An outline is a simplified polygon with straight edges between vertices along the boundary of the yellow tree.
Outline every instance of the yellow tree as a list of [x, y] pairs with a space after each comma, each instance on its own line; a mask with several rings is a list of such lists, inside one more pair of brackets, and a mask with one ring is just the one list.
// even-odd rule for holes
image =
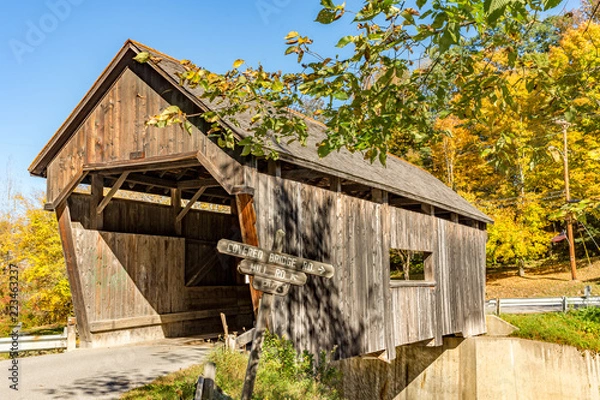
[[[28, 327], [54, 323], [64, 323], [72, 312], [71, 297], [57, 224], [54, 215], [41, 209], [39, 205], [21, 197], [19, 202], [23, 208], [16, 217], [5, 215], [0, 218], [0, 249], [4, 258], [5, 264], [9, 262], [19, 265], [19, 291], [21, 321]], [[9, 300], [8, 285], [3, 285], [0, 289], [0, 301], [5, 306]], [[7, 278], [5, 273], [2, 278]]]

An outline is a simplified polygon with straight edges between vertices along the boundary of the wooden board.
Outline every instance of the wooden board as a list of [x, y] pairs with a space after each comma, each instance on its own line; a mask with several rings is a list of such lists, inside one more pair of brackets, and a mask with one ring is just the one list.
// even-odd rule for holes
[[301, 286], [305, 284], [308, 279], [304, 273], [282, 267], [277, 265], [260, 263], [247, 260], [242, 260], [238, 266], [238, 271], [243, 274], [258, 276], [275, 280], [297, 286]]
[[289, 284], [264, 277], [256, 275], [252, 282], [254, 289], [262, 292], [272, 294], [278, 296], [285, 296], [288, 294], [290, 286]]
[[280, 252], [270, 251], [262, 248], [241, 243], [225, 239], [221, 239], [217, 244], [218, 251], [224, 254], [243, 258], [261, 263], [270, 264], [281, 266], [287, 269], [324, 277], [325, 278], [331, 278], [334, 273], [334, 267], [330, 264], [311, 260]]

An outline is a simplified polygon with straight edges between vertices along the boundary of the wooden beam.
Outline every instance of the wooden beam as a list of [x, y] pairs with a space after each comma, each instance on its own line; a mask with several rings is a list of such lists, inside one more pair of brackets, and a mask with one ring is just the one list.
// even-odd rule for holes
[[385, 350], [379, 358], [389, 363], [396, 358], [396, 349], [395, 344], [396, 340], [393, 322], [394, 318], [393, 313], [393, 303], [391, 290], [390, 263], [390, 257], [391, 239], [390, 230], [396, 228], [391, 226], [391, 213], [394, 212], [389, 205], [389, 195], [387, 191], [377, 189], [373, 189], [372, 196], [373, 200], [382, 204], [380, 216], [381, 223], [380, 227], [381, 233], [381, 244], [377, 244], [378, 248], [383, 249], [381, 271], [381, 277], [383, 284], [383, 292], [382, 305], [384, 318], [383, 322]]
[[346, 185], [342, 185], [342, 191], [345, 192], [351, 192], [358, 191], [360, 192], [369, 191], [371, 188], [368, 186], [360, 184], [348, 184]]
[[176, 223], [181, 221], [190, 210], [194, 204], [200, 197], [203, 194], [207, 187], [201, 187], [194, 195], [190, 200], [184, 209], [180, 211], [176, 218]]
[[189, 180], [177, 182], [176, 188], [184, 190], [185, 189], [193, 189], [203, 187], [216, 187], [220, 186], [215, 179], [195, 179], [193, 180]]
[[268, 163], [268, 172], [269, 174], [278, 178], [281, 178], [282, 174], [281, 168], [281, 164], [279, 161], [273, 160], [269, 160]]
[[330, 190], [336, 192], [336, 193], [340, 193], [342, 191], [341, 178], [332, 176], [330, 179]]
[[182, 225], [181, 220], [177, 222], [177, 217], [181, 211], [181, 190], [177, 189], [171, 189], [171, 205], [173, 214], [174, 228], [176, 236], [182, 235]]
[[123, 172], [117, 180], [107, 195], [103, 198], [101, 203], [99, 204], [96, 212], [99, 216], [106, 207], [110, 201], [121, 187], [127, 178], [129, 173], [130, 172]]
[[131, 173], [127, 178], [128, 182], [131, 182], [150, 186], [163, 188], [170, 189], [174, 189], [178, 187], [177, 182], [165, 179], [157, 178], [140, 174]]
[[201, 310], [181, 312], [157, 315], [141, 316], [127, 318], [123, 318], [111, 320], [103, 320], [90, 323], [90, 329], [92, 333], [106, 332], [118, 330], [128, 329], [166, 324], [210, 318], [219, 317], [221, 312], [231, 315], [244, 314], [252, 311], [248, 307], [241, 306], [222, 309], [208, 310]]
[[160, 156], [149, 158], [143, 160], [123, 161], [103, 163], [93, 163], [84, 165], [84, 171], [96, 172], [99, 171], [111, 171], [108, 173], [135, 172], [156, 171], [180, 169], [181, 168], [196, 167], [200, 165], [196, 157], [196, 152], [189, 152], [174, 156]]
[[68, 278], [72, 295], [72, 300], [81, 341], [87, 345], [91, 344], [91, 335], [87, 312], [85, 305], [82, 282], [76, 255], [76, 247], [74, 242], [71, 221], [69, 205], [65, 202], [60, 204], [56, 211], [58, 222], [60, 236], [67, 269]]
[[70, 195], [77, 187], [83, 180], [87, 176], [87, 171], [85, 171], [80, 174], [74, 177], [71, 181], [62, 191], [55, 199], [52, 199], [52, 204], [54, 209], [60, 208]]
[[103, 197], [104, 185], [104, 179], [102, 175], [96, 174], [92, 174], [91, 179], [91, 185], [90, 208], [90, 224], [91, 229], [98, 230], [103, 230], [103, 217], [102, 213], [97, 213], [98, 206], [101, 202]]
[[434, 216], [435, 214], [435, 207], [431, 205], [427, 204], [421, 204], [421, 209], [425, 214]]
[[388, 205], [389, 201], [389, 198], [388, 193], [389, 192], [378, 189], [372, 189], [371, 194], [372, 200], [375, 202]]
[[[208, 189], [204, 192], [204, 196], [207, 196], [220, 199], [225, 199], [230, 200], [232, 197], [229, 195], [223, 190], [218, 189], [218, 190], [213, 189], [213, 190]], [[181, 198], [185, 199], [185, 196]], [[190, 192], [185, 191], [188, 193]]]
[[394, 198], [389, 201], [390, 206], [391, 205], [396, 206], [414, 206], [422, 204], [422, 203], [416, 200], [414, 200], [406, 198]]
[[281, 177], [285, 179], [298, 180], [304, 180], [322, 178], [326, 176], [326, 175], [317, 171], [302, 168], [298, 169], [282, 171]]
[[[259, 246], [258, 235], [256, 225], [256, 214], [253, 203], [253, 197], [246, 194], [238, 194], [236, 197], [236, 206], [238, 214], [242, 236], [244, 243], [255, 246]], [[262, 293], [254, 289], [252, 283], [252, 277], [250, 277], [250, 285], [249, 285], [253, 308], [255, 315], [257, 313]]]

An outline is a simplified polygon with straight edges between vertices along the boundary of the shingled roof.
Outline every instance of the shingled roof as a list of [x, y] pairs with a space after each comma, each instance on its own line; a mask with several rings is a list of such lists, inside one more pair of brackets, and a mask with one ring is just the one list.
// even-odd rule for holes
[[[296, 141], [289, 144], [276, 144], [281, 160], [286, 162], [390, 192], [418, 202], [431, 205], [479, 221], [490, 223], [491, 219], [428, 172], [394, 156], [389, 156], [386, 166], [364, 160], [361, 154], [349, 152], [344, 148], [323, 158], [318, 157], [315, 145], [326, 135], [326, 127], [318, 122], [306, 117], [309, 138], [306, 147]], [[179, 78], [177, 74], [185, 71], [178, 60], [135, 41], [128, 40], [120, 51], [77, 107], [30, 166], [29, 170], [33, 175], [44, 176], [46, 167], [74, 132], [85, 117], [85, 112], [93, 107], [103, 93], [97, 93], [105, 82], [117, 79], [118, 75], [126, 66], [122, 59], [130, 49], [136, 53], [147, 52], [161, 59], [159, 63], [150, 62], [149, 65], [198, 104], [206, 111], [216, 107], [207, 100], [198, 98], [202, 93], [200, 88], [179, 87]], [[243, 115], [238, 118], [241, 127], [229, 126], [240, 140], [250, 135], [250, 115]]]

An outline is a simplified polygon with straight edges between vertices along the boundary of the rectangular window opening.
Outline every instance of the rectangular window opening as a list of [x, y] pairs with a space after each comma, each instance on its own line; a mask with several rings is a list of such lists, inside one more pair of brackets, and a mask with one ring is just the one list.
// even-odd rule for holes
[[397, 249], [390, 249], [390, 277], [392, 281], [434, 281], [433, 273], [431, 252]]

